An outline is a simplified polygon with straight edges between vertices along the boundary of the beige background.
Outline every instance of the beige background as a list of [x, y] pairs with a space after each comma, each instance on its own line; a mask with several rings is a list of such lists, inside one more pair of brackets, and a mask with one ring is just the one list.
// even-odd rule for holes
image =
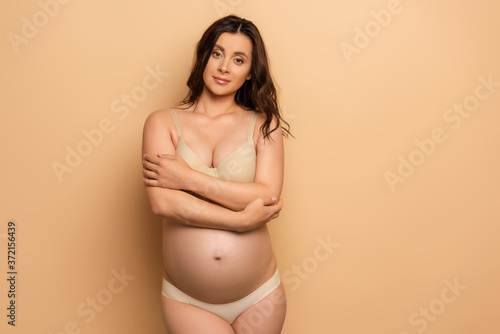
[[[286, 141], [286, 179], [283, 195], [285, 206], [279, 219], [269, 224], [289, 302], [284, 334], [320, 333], [367, 334], [499, 333], [499, 219], [500, 87], [478, 88], [482, 99], [467, 119], [447, 112], [454, 104], [473, 103], [480, 77], [500, 82], [499, 2], [487, 0], [468, 2], [419, 0], [305, 1], [224, 0], [162, 1], [74, 1], [49, 7], [52, 17], [42, 13], [42, 5], [34, 0], [1, 2], [1, 80], [2, 101], [0, 141], [2, 147], [0, 220], [1, 278], [1, 333], [164, 333], [159, 304], [161, 282], [160, 219], [150, 213], [141, 179], [140, 153], [142, 124], [151, 111], [173, 105], [183, 97], [194, 45], [211, 22], [231, 11], [254, 21], [263, 34], [272, 62], [272, 70], [281, 90], [281, 102], [296, 138]], [[9, 218], [17, 222], [17, 327], [7, 326], [6, 235]], [[54, 161], [66, 165], [67, 146], [87, 154], [59, 179], [53, 168]], [[429, 140], [436, 128], [443, 131], [430, 155], [419, 153], [415, 140]], [[140, 88], [148, 70], [158, 68], [163, 74], [157, 87], [148, 91]], [[102, 121], [109, 133], [94, 137], [95, 145], [88, 146], [83, 132], [98, 128]], [[381, 28], [371, 13], [389, 8], [394, 11]], [[122, 94], [132, 94], [141, 100], [125, 114]], [[412, 173], [398, 165], [410, 156], [417, 165]], [[408, 172], [391, 186], [386, 179], [387, 172], [395, 174]], [[129, 278], [124, 284], [114, 279], [114, 274], [123, 270]], [[341, 46], [358, 46], [357, 53], [343, 54]], [[10, 41], [16, 33], [20, 42], [23, 32], [31, 37], [15, 45]], [[319, 247], [330, 238], [332, 254]], [[355, 36], [367, 27], [372, 37]], [[447, 284], [459, 284], [458, 290], [450, 291]], [[30, 31], [27, 21], [40, 25]], [[99, 312], [90, 310], [94, 298]]]

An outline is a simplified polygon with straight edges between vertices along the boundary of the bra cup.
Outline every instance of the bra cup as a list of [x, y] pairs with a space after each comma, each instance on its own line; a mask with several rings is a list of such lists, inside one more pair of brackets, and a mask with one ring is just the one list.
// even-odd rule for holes
[[247, 144], [232, 152], [230, 156], [222, 161], [216, 168], [217, 172], [219, 178], [232, 181], [247, 182], [253, 182], [254, 180], [256, 164], [256, 155], [253, 146]]
[[248, 136], [247, 141], [238, 148], [232, 152], [219, 163], [217, 167], [212, 168], [207, 166], [201, 159], [183, 140], [181, 130], [180, 124], [174, 111], [169, 109], [173, 119], [179, 135], [179, 140], [176, 149], [176, 154], [185, 160], [191, 168], [204, 173], [208, 175], [231, 181], [250, 182], [254, 181], [256, 166], [256, 153], [252, 136], [257, 116], [256, 111], [252, 116], [249, 126]]
[[256, 164], [256, 154], [252, 144], [248, 143], [248, 142], [233, 152], [221, 162], [219, 164], [216, 168], [210, 168], [180, 139], [176, 150], [176, 154], [184, 159], [191, 168], [204, 173], [208, 175], [231, 181], [248, 182], [253, 182], [255, 174]]

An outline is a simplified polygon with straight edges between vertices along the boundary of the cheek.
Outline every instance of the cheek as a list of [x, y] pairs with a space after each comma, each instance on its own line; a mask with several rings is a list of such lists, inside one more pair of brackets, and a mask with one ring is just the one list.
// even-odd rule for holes
[[218, 65], [216, 60], [211, 57], [210, 57], [205, 67], [204, 72], [205, 73], [209, 71], [216, 70]]
[[250, 74], [250, 71], [247, 66], [247, 68], [242, 68], [238, 69], [237, 73], [240, 80], [245, 81]]
[[212, 72], [214, 71], [213, 66], [214, 68], [214, 62], [211, 60], [209, 60], [203, 72], [203, 77], [205, 80], [209, 77], [210, 77]]

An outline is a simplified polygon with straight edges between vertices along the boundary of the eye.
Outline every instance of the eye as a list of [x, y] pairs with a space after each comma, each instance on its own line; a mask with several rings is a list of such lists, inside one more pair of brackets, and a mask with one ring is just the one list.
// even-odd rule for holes
[[216, 57], [217, 58], [221, 57], [223, 55], [218, 51], [216, 50], [212, 52], [212, 56]]
[[234, 60], [238, 65], [242, 65], [244, 63], [243, 59], [239, 58], [237, 58]]

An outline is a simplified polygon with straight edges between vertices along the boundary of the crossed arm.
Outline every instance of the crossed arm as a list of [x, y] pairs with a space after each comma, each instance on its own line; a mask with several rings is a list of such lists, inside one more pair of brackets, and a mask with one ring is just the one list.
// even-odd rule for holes
[[[256, 146], [257, 156], [257, 161], [255, 178], [253, 183], [238, 182], [222, 180], [191, 169], [183, 159], [175, 155], [175, 149], [169, 132], [171, 119], [164, 111], [158, 111], [151, 114], [145, 122], [143, 138], [143, 171], [146, 190], [153, 212], [158, 215], [189, 225], [207, 228], [230, 230], [240, 232], [251, 230], [277, 217], [282, 205], [281, 199], [277, 200], [280, 196], [283, 179], [283, 145], [280, 128], [273, 132], [273, 140], [260, 140]], [[193, 192], [209, 200], [203, 200], [187, 192]]]

